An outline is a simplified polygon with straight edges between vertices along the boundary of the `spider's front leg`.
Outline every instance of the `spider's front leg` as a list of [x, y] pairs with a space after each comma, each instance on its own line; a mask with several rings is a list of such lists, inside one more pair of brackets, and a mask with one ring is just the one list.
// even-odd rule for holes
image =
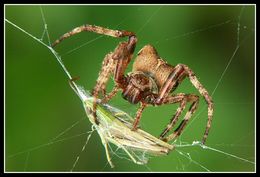
[[86, 24], [75, 28], [68, 32], [64, 34], [58, 39], [53, 43], [52, 44], [51, 46], [54, 47], [60, 43], [64, 40], [74, 35], [78, 34], [82, 32], [92, 32], [100, 34], [109, 36], [118, 38], [121, 37], [133, 36], [136, 35], [132, 32], [126, 31], [120, 30], [122, 31], [117, 30], [113, 30], [99, 26]]
[[[124, 86], [125, 78], [123, 74], [131, 58], [134, 51], [137, 40], [134, 33], [132, 32], [121, 30], [122, 31], [117, 30], [113, 30], [99, 26], [91, 25], [86, 24], [75, 28], [72, 30], [64, 34], [51, 45], [54, 47], [65, 39], [66, 39], [74, 35], [85, 31], [92, 32], [113, 37], [120, 38], [125, 37], [129, 37], [128, 42], [124, 42], [120, 43], [113, 53], [109, 53], [105, 58], [102, 65], [102, 68], [99, 74], [96, 85], [93, 90], [93, 98], [94, 96], [93, 105], [93, 114], [96, 125], [98, 122], [96, 114], [97, 100], [99, 92], [102, 92], [105, 96], [106, 92], [105, 88], [108, 80], [111, 73], [115, 73], [114, 77], [116, 82], [121, 89]], [[108, 101], [110, 99], [115, 95], [116, 91], [112, 92], [112, 93], [108, 95], [104, 101]]]
[[105, 93], [107, 83], [111, 74], [114, 73], [114, 80], [116, 84], [116, 85], [113, 89], [109, 94], [105, 96], [101, 102], [104, 103], [108, 102], [117, 92], [119, 89], [123, 89], [126, 86], [127, 82], [124, 73], [133, 55], [137, 39], [134, 35], [132, 35], [127, 42], [121, 42], [114, 51], [113, 53], [108, 54], [105, 58], [103, 62], [102, 67], [100, 72], [95, 86], [92, 92], [93, 98], [94, 96], [93, 105], [93, 115], [96, 123], [98, 124], [97, 115], [96, 116], [97, 102], [99, 92]]

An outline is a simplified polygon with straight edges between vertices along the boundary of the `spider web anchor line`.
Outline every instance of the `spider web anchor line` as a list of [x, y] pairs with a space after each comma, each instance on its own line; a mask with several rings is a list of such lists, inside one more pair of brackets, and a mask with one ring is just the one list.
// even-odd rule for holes
[[192, 159], [189, 153], [185, 153], [179, 150], [176, 150], [180, 155], [185, 157], [186, 158], [191, 162], [197, 165], [202, 168], [208, 172], [210, 172], [210, 170], [198, 162]]
[[27, 152], [26, 159], [24, 165], [24, 170], [22, 171], [26, 171], [26, 168], [27, 170], [29, 160], [30, 152]]
[[40, 6], [39, 5], [40, 9], [42, 20], [44, 24], [44, 30], [41, 38], [39, 39], [42, 41], [46, 32], [47, 35], [47, 40], [50, 47], [51, 45], [50, 38], [47, 25], [43, 11], [42, 7]]
[[80, 136], [85, 135], [91, 132], [90, 130], [89, 132], [85, 132], [80, 134], [75, 135], [61, 139], [53, 141], [53, 139], [47, 143], [42, 144], [31, 148], [26, 150], [15, 153], [8, 156], [8, 158], [12, 158], [18, 155], [19, 155], [30, 152], [34, 151], [47, 146], [52, 145], [56, 143], [57, 143], [69, 140]]
[[75, 161], [74, 162], [72, 167], [70, 171], [72, 172], [74, 169], [80, 158], [81, 153], [82, 154], [86, 147], [91, 137], [93, 132], [94, 132], [94, 131], [93, 127], [92, 130], [88, 136], [85, 143], [82, 148], [81, 151], [78, 156], [77, 156]]
[[199, 141], [193, 141], [192, 144], [183, 144], [179, 145], [175, 144], [175, 147], [178, 148], [185, 147], [198, 146], [202, 148], [203, 149], [207, 149], [213, 151], [229, 156], [240, 160], [248, 163], [255, 164], [255, 162], [251, 161], [235, 155], [230, 153], [225, 152], [211, 147], [207, 146], [203, 144]]
[[[230, 19], [228, 20], [227, 20], [223, 22], [216, 24], [211, 25], [204, 28], [202, 28], [192, 31], [188, 32], [178, 35], [172, 36], [174, 37], [166, 38], [165, 41], [173, 40], [184, 37], [198, 33], [209, 30], [213, 28], [219, 27], [229, 23], [233, 20]], [[163, 40], [159, 40], [155, 43], [157, 44], [161, 42], [163, 42]]]

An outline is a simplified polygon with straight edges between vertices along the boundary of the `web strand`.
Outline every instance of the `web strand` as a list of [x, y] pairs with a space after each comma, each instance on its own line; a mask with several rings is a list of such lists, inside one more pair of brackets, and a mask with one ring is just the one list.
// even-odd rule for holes
[[41, 6], [40, 5], [40, 10], [43, 23], [44, 23], [44, 32], [41, 38], [41, 41], [43, 39], [45, 32], [47, 34], [47, 38], [49, 46], [51, 46], [50, 38], [49, 35], [47, 25], [43, 11]]
[[72, 139], [79, 137], [83, 135], [85, 135], [91, 132], [93, 131], [90, 131], [90, 132], [86, 132], [72, 136], [65, 138], [54, 141], [51, 141], [47, 143], [39, 145], [29, 149], [22, 151], [18, 152], [8, 156], [8, 158], [12, 158], [18, 155], [19, 155], [30, 152], [37, 150], [44, 147], [52, 145], [56, 143], [62, 142]]
[[183, 153], [182, 151], [178, 150], [176, 150], [180, 155], [186, 158], [191, 162], [197, 165], [208, 172], [210, 172], [210, 170], [196, 161], [192, 159], [190, 155], [187, 153]]
[[197, 141], [193, 141], [193, 143], [191, 144], [175, 145], [175, 146], [179, 148], [188, 147], [195, 146], [199, 146], [204, 149], [206, 149], [220, 153], [236, 159], [243, 161], [248, 163], [255, 164], [255, 162], [249, 160], [238, 156], [233, 154], [222, 151], [208, 146], [201, 144], [201, 142]]
[[139, 34], [144, 28], [151, 20], [159, 11], [163, 6], [160, 6], [147, 20], [143, 25], [144, 26], [141, 26], [139, 30], [137, 30], [136, 34]]
[[228, 24], [233, 20], [226, 20], [226, 21], [216, 24], [211, 25], [204, 28], [202, 28], [188, 32], [178, 35], [168, 38], [164, 40], [159, 40], [155, 43], [157, 44], [161, 42], [166, 41], [174, 40], [176, 39], [185, 37], [196, 34], [197, 33], [203, 32], [214, 28], [223, 26], [224, 25]]
[[101, 38], [105, 36], [99, 36], [95, 38], [87, 42], [86, 42], [79, 46], [75, 48], [70, 50], [64, 54], [59, 56], [64, 57], [66, 55], [70, 54], [83, 47], [87, 45], [92, 43], [92, 42], [96, 41]]
[[[232, 54], [232, 55], [227, 64], [219, 79], [216, 84], [216, 85], [213, 90], [211, 94], [211, 96], [212, 98], [215, 93], [220, 84], [224, 77], [226, 73], [229, 68], [232, 61], [233, 61], [234, 57], [236, 54], [241, 45], [240, 43], [236, 43], [236, 45], [235, 49]], [[240, 42], [240, 22], [242, 13], [244, 9], [244, 6], [243, 6], [240, 11], [238, 18], [237, 26], [236, 30], [237, 28], [237, 38], [236, 42]], [[205, 110], [207, 106], [205, 104], [201, 109], [201, 111], [197, 113], [194, 117], [186, 127], [186, 128], [183, 132], [183, 133], [187, 131], [187, 130], [192, 124], [196, 119], [196, 118], [200, 116], [201, 113]], [[244, 42], [246, 38], [245, 38], [243, 42]]]
[[24, 170], [25, 172], [28, 166], [29, 158], [30, 152], [27, 152], [26, 158], [24, 166]]
[[77, 121], [63, 131], [49, 141], [53, 142], [54, 141], [66, 133], [70, 130], [72, 129], [81, 122], [81, 121], [86, 119], [86, 117], [83, 118]]
[[77, 157], [74, 163], [73, 164], [73, 165], [70, 171], [73, 171], [75, 167], [79, 160], [80, 156], [85, 149], [89, 141], [94, 130], [92, 130], [88, 136], [86, 141], [83, 147], [82, 148], [81, 152], [80, 153]]

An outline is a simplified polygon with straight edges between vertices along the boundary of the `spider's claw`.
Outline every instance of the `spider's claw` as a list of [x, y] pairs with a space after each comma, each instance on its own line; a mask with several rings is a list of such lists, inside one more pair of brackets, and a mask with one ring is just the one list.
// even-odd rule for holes
[[168, 132], [169, 130], [167, 127], [160, 135], [159, 139], [163, 139]]
[[132, 131], [136, 131], [138, 129], [134, 127], [131, 128]]
[[201, 142], [202, 145], [205, 145], [205, 141], [207, 140], [203, 139]]
[[163, 137], [164, 136], [159, 136], [161, 137], [157, 138], [165, 142], [168, 142], [168, 139]]
[[131, 129], [132, 131], [136, 131], [138, 127], [135, 123], [133, 123], [133, 127]]
[[159, 139], [165, 142], [168, 142], [168, 139], [166, 138], [160, 137]]

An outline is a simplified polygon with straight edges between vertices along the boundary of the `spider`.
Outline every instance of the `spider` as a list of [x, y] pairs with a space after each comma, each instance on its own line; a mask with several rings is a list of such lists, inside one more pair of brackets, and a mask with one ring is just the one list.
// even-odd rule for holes
[[[208, 119], [205, 132], [202, 141], [203, 145], [207, 139], [212, 120], [213, 112], [213, 102], [211, 97], [208, 92], [199, 81], [192, 70], [187, 66], [183, 64], [178, 64], [175, 66], [169, 64], [159, 56], [155, 48], [151, 45], [145, 45], [139, 52], [133, 64], [132, 73], [124, 74], [129, 63], [133, 56], [137, 41], [135, 33], [123, 30], [114, 30], [98, 26], [85, 24], [66, 33], [53, 43], [52, 48], [65, 39], [84, 31], [87, 31], [118, 38], [128, 37], [128, 40], [124, 42], [120, 42], [113, 52], [108, 53], [105, 57], [94, 88], [93, 89], [92, 94], [94, 99], [93, 104], [93, 114], [96, 124], [99, 124], [96, 114], [97, 102], [100, 92], [103, 96], [101, 103], [107, 103], [111, 98], [115, 96], [118, 91], [122, 89], [122, 97], [129, 102], [133, 104], [140, 103], [140, 106], [136, 113], [135, 119], [133, 123], [132, 130], [135, 131], [138, 127], [141, 116], [143, 111], [148, 105], [157, 106], [165, 104], [173, 104], [178, 103], [179, 107], [167, 126], [161, 134], [159, 138], [167, 142], [175, 139], [180, 136], [185, 127], [198, 106], [199, 100], [199, 96], [192, 94], [187, 94], [183, 93], [173, 94], [173, 92], [184, 79], [188, 77], [193, 85], [204, 98], [208, 106]], [[187, 103], [191, 103], [190, 107], [179, 125], [170, 135], [166, 136], [169, 132], [176, 124]], [[106, 85], [112, 73], [115, 85], [110, 93], [106, 95]]]

